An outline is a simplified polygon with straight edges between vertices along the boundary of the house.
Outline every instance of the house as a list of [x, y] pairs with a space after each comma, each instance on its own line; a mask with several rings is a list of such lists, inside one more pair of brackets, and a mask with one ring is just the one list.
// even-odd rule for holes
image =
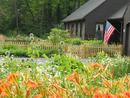
[[130, 1], [129, 4], [125, 13], [124, 18], [124, 30], [125, 32], [124, 31], [123, 42], [123, 51], [124, 55], [130, 56]]
[[124, 22], [124, 15], [126, 11], [128, 4], [129, 0], [90, 0], [87, 2], [71, 14], [64, 19], [63, 21], [66, 29], [70, 31], [72, 36], [75, 37], [79, 37], [83, 39], [91, 39], [95, 38], [99, 39], [103, 39], [104, 34], [105, 30], [105, 22], [108, 20], [116, 29], [112, 36], [111, 41], [113, 41], [123, 43], [123, 38]]

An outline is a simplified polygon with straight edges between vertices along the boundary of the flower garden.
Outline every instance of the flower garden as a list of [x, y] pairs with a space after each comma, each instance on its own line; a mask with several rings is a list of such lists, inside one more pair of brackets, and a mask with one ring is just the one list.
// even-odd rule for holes
[[[75, 47], [79, 47], [83, 44], [87, 45], [90, 44], [96, 47], [91, 47], [88, 52], [84, 51], [83, 53], [87, 53], [97, 51], [97, 54], [86, 58], [82, 59], [74, 55], [65, 53], [66, 48], [63, 48], [63, 45], [60, 45], [54, 49], [51, 49], [45, 47], [46, 43], [43, 45], [45, 48], [41, 48], [41, 49], [34, 44], [35, 40], [32, 34], [30, 37], [32, 40], [26, 43], [30, 43], [23, 47], [25, 48], [19, 46], [18, 44], [13, 45], [5, 42], [4, 43], [0, 48], [0, 55], [3, 55], [0, 59], [0, 98], [130, 98], [130, 61], [129, 57], [124, 57], [118, 54], [117, 50], [120, 51], [120, 49], [113, 50], [117, 48], [112, 48], [111, 56], [109, 53], [110, 48], [106, 45], [101, 49], [105, 51], [100, 50], [97, 44], [104, 44], [100, 41], [95, 40], [91, 41], [83, 41], [79, 39], [67, 39], [69, 38], [64, 39], [67, 33], [64, 31], [53, 29], [47, 41], [51, 41], [55, 45], [60, 42], [71, 44], [75, 46], [72, 50], [76, 50]], [[38, 57], [45, 58], [48, 62], [41, 63], [35, 62], [35, 58], [40, 58]], [[29, 57], [28, 59], [24, 59], [18, 60], [17, 56]], [[81, 50], [78, 54], [82, 53], [83, 49], [89, 49], [87, 48], [78, 48]], [[65, 32], [65, 35], [61, 35]], [[43, 44], [38, 44], [41, 45]]]
[[74, 57], [65, 54], [55, 55], [53, 57], [49, 58], [45, 64], [39, 64], [30, 59], [28, 60], [22, 60], [18, 61], [18, 60], [12, 57], [6, 56], [0, 61], [0, 98], [130, 98], [130, 77], [128, 73], [129, 73], [130, 62], [129, 58], [123, 57], [117, 55], [114, 57], [110, 57], [108, 56], [103, 52], [99, 53], [98, 53], [96, 57], [94, 57], [88, 58], [87, 62], [82, 62]]

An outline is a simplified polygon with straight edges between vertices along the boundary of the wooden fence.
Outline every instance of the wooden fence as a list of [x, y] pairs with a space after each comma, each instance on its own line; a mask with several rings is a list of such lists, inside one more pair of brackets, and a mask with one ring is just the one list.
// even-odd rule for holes
[[103, 51], [107, 53], [111, 56], [114, 56], [112, 55], [119, 53], [117, 54], [121, 54], [122, 52], [122, 45], [87, 45], [89, 44], [82, 45], [78, 45], [62, 44], [63, 45], [59, 44], [53, 44], [49, 42], [45, 41], [43, 41], [31, 42], [31, 43], [27, 41], [2, 41], [4, 42], [0, 42], [0, 47], [8, 46], [11, 45], [19, 47], [25, 48], [29, 47], [34, 46], [38, 48], [46, 50], [57, 49], [61, 48], [63, 49], [65, 53], [67, 53], [78, 56], [82, 58], [91, 57], [89, 56], [94, 56], [99, 52]]

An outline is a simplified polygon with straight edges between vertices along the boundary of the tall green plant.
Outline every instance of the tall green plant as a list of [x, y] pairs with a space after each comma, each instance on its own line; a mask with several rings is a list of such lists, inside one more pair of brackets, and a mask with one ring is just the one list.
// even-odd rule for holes
[[53, 28], [51, 31], [49, 36], [48, 37], [49, 40], [53, 43], [60, 43], [60, 42], [65, 40], [65, 39], [69, 37], [69, 32], [68, 31], [56, 28]]
[[129, 58], [125, 57], [120, 56], [122, 55], [117, 54], [113, 57], [109, 57], [108, 55], [103, 52], [100, 52], [100, 54], [99, 52], [95, 58], [91, 58], [93, 59], [92, 62], [94, 61], [104, 65], [105, 66], [109, 66], [109, 69], [111, 69], [111, 71], [113, 74], [115, 78], [123, 77], [125, 74], [128, 74], [130, 65], [130, 61]]
[[73, 57], [67, 55], [61, 54], [63, 55], [55, 55], [49, 59], [47, 63], [46, 62], [47, 70], [52, 76], [58, 76], [56, 75], [60, 76], [61, 74], [61, 77], [65, 77], [64, 76], [69, 74], [73, 72], [74, 71], [82, 72], [83, 71], [83, 67], [84, 67], [82, 63]]

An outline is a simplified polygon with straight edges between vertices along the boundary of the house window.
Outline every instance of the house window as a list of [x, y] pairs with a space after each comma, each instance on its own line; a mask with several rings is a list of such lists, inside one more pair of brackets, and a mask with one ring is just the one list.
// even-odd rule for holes
[[100, 40], [103, 39], [104, 26], [104, 24], [102, 23], [97, 23], [96, 26], [96, 34], [95, 35], [96, 39]]

